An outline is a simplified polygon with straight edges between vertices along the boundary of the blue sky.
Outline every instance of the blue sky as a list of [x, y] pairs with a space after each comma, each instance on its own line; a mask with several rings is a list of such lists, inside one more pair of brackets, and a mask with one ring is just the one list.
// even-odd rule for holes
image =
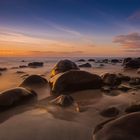
[[[118, 45], [118, 54], [121, 50], [131, 56], [131, 51], [134, 55], [134, 49], [137, 49], [139, 52], [139, 47], [132, 47], [135, 45], [139, 46], [139, 41], [135, 39], [140, 37], [140, 0], [4, 0], [0, 0], [0, 33], [3, 39], [8, 34], [8, 38], [13, 39], [13, 35], [16, 35], [18, 37], [24, 36], [24, 39], [28, 37], [36, 38], [46, 40], [44, 39], [50, 40], [54, 43], [63, 44], [62, 46], [58, 45], [58, 49], [60, 46], [60, 51], [63, 47], [67, 49], [63, 52], [73, 49], [73, 51], [79, 52], [82, 47], [82, 53], [84, 50], [88, 56], [89, 49], [90, 51], [89, 46], [91, 47], [94, 46], [95, 50], [99, 49], [105, 46], [112, 46], [112, 50], [113, 48]], [[53, 46], [51, 45], [49, 49], [47, 48], [41, 51], [55, 51], [50, 49]], [[83, 45], [78, 51], [78, 44], [79, 46], [83, 43], [85, 46], [85, 49]], [[7, 46], [3, 44], [3, 40], [0, 40], [2, 42], [0, 45]], [[124, 44], [125, 41], [129, 45]], [[111, 51], [110, 53], [104, 55], [110, 55]], [[118, 41], [118, 38], [122, 40]], [[123, 43], [122, 39], [125, 39]], [[71, 48], [67, 48], [68, 45]], [[100, 55], [98, 51], [97, 55]], [[113, 51], [111, 55], [114, 55]], [[85, 50], [88, 49], [88, 52]], [[5, 34], [5, 36], [2, 35]]]

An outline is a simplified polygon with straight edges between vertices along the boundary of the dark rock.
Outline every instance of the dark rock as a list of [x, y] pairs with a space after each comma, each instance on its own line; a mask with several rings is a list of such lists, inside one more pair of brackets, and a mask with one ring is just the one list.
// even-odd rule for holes
[[68, 95], [61, 95], [59, 96], [53, 100], [52, 99], [51, 103], [62, 106], [62, 107], [66, 107], [71, 106], [74, 102], [74, 98], [73, 100], [72, 96]]
[[85, 62], [85, 60], [83, 59], [79, 59], [78, 62]]
[[[104, 124], [102, 123], [103, 124], [102, 126], [100, 125], [100, 129], [98, 129], [98, 131], [95, 131], [93, 138], [94, 140], [139, 140], [140, 139], [140, 130], [139, 130], [139, 127], [140, 127], [140, 113], [130, 113], [131, 114], [123, 115], [123, 116], [117, 119], [111, 121], [111, 120]], [[99, 126], [99, 125], [97, 126], [99, 128], [98, 126]], [[97, 130], [96, 128], [95, 130]]]
[[0, 68], [0, 71], [7, 71], [7, 68]]
[[115, 107], [112, 107], [105, 109], [99, 113], [101, 114], [99, 115], [102, 115], [104, 117], [117, 117], [115, 116], [119, 115], [119, 110]]
[[20, 61], [23, 62], [27, 62], [24, 60]]
[[93, 66], [89, 63], [86, 63], [84, 64], [79, 65], [79, 67], [88, 67], [89, 68]]
[[15, 72], [18, 74], [22, 74], [26, 72], [20, 71]]
[[124, 75], [120, 73], [119, 72], [118, 77], [122, 80], [120, 81], [126, 82], [130, 81], [131, 78], [128, 76]]
[[80, 90], [93, 89], [97, 89], [101, 88], [102, 84], [102, 80], [101, 80], [100, 76], [96, 75], [97, 74], [92, 74], [88, 72], [84, 71], [75, 70], [71, 70], [71, 71], [66, 72], [63, 74], [61, 74], [57, 75], [50, 79], [50, 83], [49, 81], [51, 88], [53, 96], [54, 95], [66, 94], [70, 94], [72, 92]]
[[126, 91], [133, 89], [129, 86], [125, 85], [119, 85], [118, 87], [118, 91], [119, 90], [126, 92], [128, 92]]
[[126, 58], [123, 60], [123, 65], [124, 65], [128, 62], [132, 60], [132, 58], [130, 57]]
[[28, 101], [32, 99], [35, 99], [37, 95], [36, 94], [34, 91], [30, 91], [24, 88], [18, 87], [16, 88], [7, 90], [0, 93], [0, 109], [1, 111], [9, 108], [10, 107], [18, 105], [25, 103], [25, 101]]
[[38, 75], [32, 75], [28, 77], [20, 84], [20, 87], [30, 88], [33, 87], [40, 87], [47, 86], [48, 85], [48, 81], [44, 78]]
[[43, 67], [44, 63], [42, 62], [31, 62], [33, 63], [29, 63], [28, 66], [29, 67], [34, 68], [39, 67]]
[[113, 59], [112, 58], [111, 63], [120, 63], [119, 59]]
[[140, 74], [140, 69], [138, 69], [137, 73]]
[[129, 82], [130, 85], [140, 85], [140, 77], [135, 77], [131, 78], [131, 80]]
[[0, 77], [2, 74], [3, 73], [0, 73]]
[[100, 64], [100, 67], [106, 66], [104, 64]]
[[19, 69], [19, 67], [11, 67], [11, 69]]
[[89, 62], [95, 62], [95, 59], [88, 59]]
[[29, 66], [24, 65], [20, 65], [19, 68], [27, 68]]
[[120, 84], [121, 84], [121, 80], [117, 75], [117, 74], [106, 73], [101, 76], [101, 77], [103, 81], [104, 84], [107, 85], [112, 86], [116, 86]]
[[137, 105], [131, 105], [130, 107], [126, 108], [125, 112], [127, 113], [138, 112], [140, 111], [140, 104], [135, 104]]
[[136, 69], [140, 68], [140, 59], [139, 59], [135, 58], [137, 59], [133, 59], [129, 61], [124, 64], [124, 68], [131, 69]]
[[79, 68], [75, 63], [71, 61], [66, 59], [67, 60], [62, 60], [58, 62], [54, 68], [52, 69], [50, 77], [52, 77], [56, 75], [57, 74], [65, 72], [71, 70], [79, 70]]
[[108, 63], [109, 60], [107, 59], [103, 59], [102, 62], [104, 63]]

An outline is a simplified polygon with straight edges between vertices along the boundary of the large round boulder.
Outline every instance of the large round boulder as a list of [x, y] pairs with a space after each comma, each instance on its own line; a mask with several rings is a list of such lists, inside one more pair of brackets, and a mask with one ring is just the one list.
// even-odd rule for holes
[[113, 86], [117, 86], [117, 85], [121, 84], [121, 79], [120, 78], [117, 74], [113, 73], [106, 73], [102, 75], [101, 75], [103, 82], [105, 85]]
[[115, 120], [109, 122], [105, 124], [98, 126], [97, 125], [98, 129], [96, 129], [94, 136], [94, 140], [139, 140], [140, 138], [140, 113], [130, 113], [129, 115], [125, 115]]
[[48, 85], [48, 81], [44, 78], [38, 75], [31, 75], [25, 79], [20, 85], [20, 87], [24, 87], [28, 88], [35, 87], [43, 87]]
[[17, 87], [17, 88], [10, 89], [2, 92], [0, 94], [0, 110], [4, 110], [10, 107], [25, 103], [25, 101], [28, 101], [32, 99], [36, 99], [37, 94], [33, 91], [31, 91], [21, 87]]
[[49, 84], [50, 82], [51, 90], [53, 95], [67, 94], [71, 94], [69, 93], [80, 90], [91, 89], [97, 89], [101, 88], [102, 84], [102, 80], [99, 75], [89, 73], [89, 72], [77, 70], [73, 70], [66, 72], [62, 74], [59, 74], [51, 78]]
[[52, 77], [59, 73], [61, 73], [71, 70], [79, 70], [79, 67], [73, 62], [69, 60], [65, 59], [66, 60], [62, 60], [58, 62], [52, 70], [51, 73], [50, 77]]

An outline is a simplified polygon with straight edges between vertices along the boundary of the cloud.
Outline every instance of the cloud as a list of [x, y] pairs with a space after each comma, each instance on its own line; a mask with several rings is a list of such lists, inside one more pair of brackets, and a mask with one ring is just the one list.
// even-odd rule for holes
[[140, 21], [140, 10], [136, 11], [131, 15], [127, 18], [128, 20], [133, 21]]
[[113, 41], [113, 42], [118, 43], [124, 48], [127, 49], [132, 49], [130, 48], [135, 49], [139, 49], [140, 47], [140, 33], [134, 32], [136, 33], [131, 33], [127, 35], [120, 35], [115, 37]]

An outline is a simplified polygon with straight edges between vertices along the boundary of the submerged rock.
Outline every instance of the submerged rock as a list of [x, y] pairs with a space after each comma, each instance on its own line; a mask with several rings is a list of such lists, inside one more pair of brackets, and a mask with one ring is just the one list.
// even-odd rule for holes
[[140, 77], [135, 77], [131, 78], [131, 80], [129, 82], [130, 85], [140, 85]]
[[89, 68], [93, 66], [89, 63], [86, 63], [84, 64], [79, 65], [79, 67], [89, 67]]
[[130, 57], [126, 58], [123, 60], [123, 65], [124, 65], [128, 62], [132, 60], [132, 58]]
[[44, 78], [38, 75], [32, 75], [28, 77], [20, 84], [20, 87], [29, 87], [27, 88], [34, 87], [40, 87], [47, 86], [48, 85], [48, 81]]
[[0, 68], [1, 73], [3, 71], [7, 71], [7, 68]]
[[120, 60], [118, 59], [113, 59], [112, 58], [111, 63], [120, 63]]
[[140, 104], [135, 104], [137, 105], [132, 105], [127, 108], [126, 108], [125, 112], [128, 113], [136, 112], [140, 112]]
[[130, 60], [124, 64], [124, 68], [132, 69], [136, 69], [140, 68], [140, 59], [135, 58], [135, 59]]
[[74, 98], [73, 100], [72, 96], [68, 95], [61, 95], [59, 96], [53, 100], [52, 99], [51, 103], [62, 106], [63, 107], [71, 106], [74, 102]]
[[132, 87], [122, 84], [118, 86], [118, 90], [120, 90], [126, 92], [127, 92], [127, 91], [132, 89]]
[[23, 102], [26, 101], [30, 100], [34, 98], [35, 99], [37, 95], [34, 91], [30, 91], [24, 88], [18, 87], [16, 88], [11, 89], [1, 92], [0, 95], [0, 110], [3, 110], [16, 105], [17, 105], [25, 103]]
[[85, 60], [83, 59], [79, 59], [78, 62], [85, 62]]
[[102, 75], [101, 76], [101, 77], [103, 81], [104, 84], [107, 85], [112, 86], [116, 86], [120, 84], [121, 84], [121, 80], [117, 75], [117, 74], [110, 73], [106, 73]]
[[102, 115], [104, 117], [117, 117], [115, 116], [119, 115], [119, 110], [115, 107], [112, 107], [105, 109], [99, 113], [101, 114], [99, 115]]
[[19, 68], [27, 68], [29, 66], [24, 65], [20, 65]]
[[[140, 129], [139, 131], [140, 123], [140, 113], [130, 113], [132, 114], [125, 115], [115, 120], [110, 121], [102, 125], [102, 127], [100, 124], [100, 129], [97, 130], [99, 131], [96, 131], [93, 137], [94, 137], [94, 140], [139, 140], [140, 138]], [[99, 126], [98, 124], [97, 128]]]
[[89, 62], [95, 62], [95, 59], [88, 59]]
[[22, 71], [18, 71], [15, 73], [20, 74], [24, 74], [26, 72]]
[[79, 70], [78, 66], [73, 62], [69, 60], [65, 59], [67, 60], [62, 60], [58, 62], [54, 68], [52, 69], [50, 77], [52, 77], [56, 75], [57, 74], [65, 72], [71, 70]]
[[43, 67], [44, 63], [42, 62], [31, 62], [33, 63], [29, 63], [28, 66], [29, 67], [35, 68], [38, 67]]
[[71, 94], [69, 93], [80, 90], [91, 89], [97, 89], [101, 88], [102, 84], [102, 80], [101, 80], [100, 76], [96, 75], [97, 74], [92, 74], [88, 72], [84, 71], [76, 70], [73, 70], [66, 72], [62, 74], [57, 75], [50, 79], [49, 84], [50, 82], [51, 90], [53, 95], [67, 94]]

